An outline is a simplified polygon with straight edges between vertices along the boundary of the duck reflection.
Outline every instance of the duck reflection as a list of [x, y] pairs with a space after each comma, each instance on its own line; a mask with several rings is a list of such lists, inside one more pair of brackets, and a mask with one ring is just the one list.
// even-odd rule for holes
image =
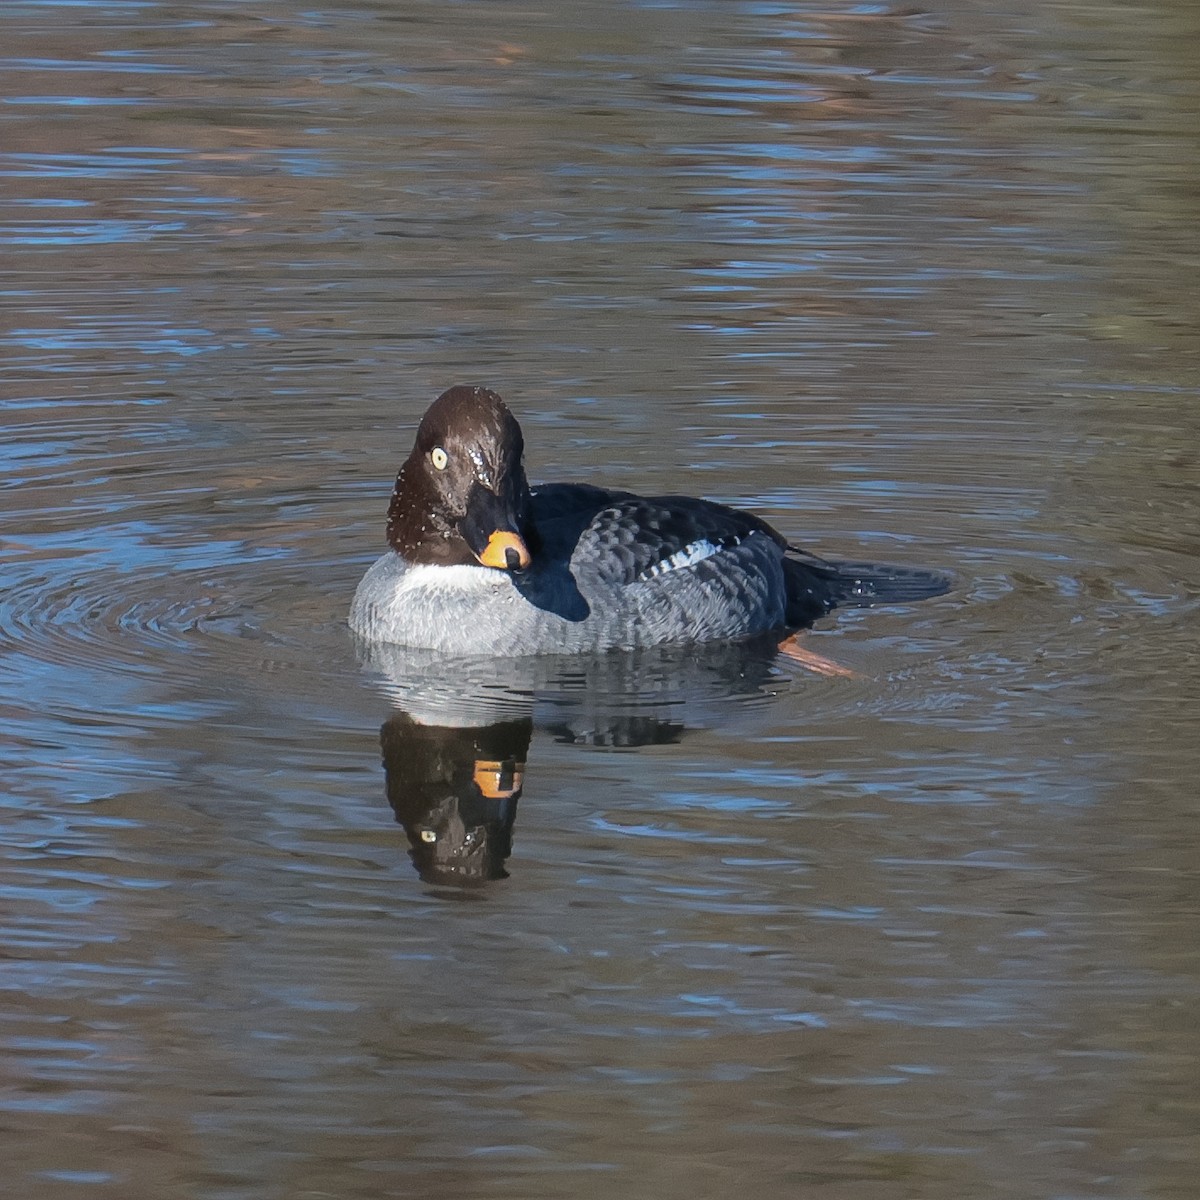
[[692, 727], [735, 724], [759, 699], [766, 703], [790, 677], [777, 667], [774, 642], [709, 647], [669, 648], [583, 658], [455, 662], [395, 646], [361, 646], [364, 665], [375, 672], [394, 709], [380, 731], [388, 801], [409, 839], [411, 859], [423, 881], [469, 888], [507, 877], [516, 814], [535, 726], [556, 742], [588, 747], [629, 749], [679, 742]]
[[512, 849], [512, 833], [533, 727], [532, 717], [502, 721], [482, 727], [429, 726], [416, 722], [408, 713], [396, 712], [382, 727], [381, 740], [388, 801], [410, 840], [410, 856], [423, 881], [444, 885], [470, 886], [508, 877], [505, 865]]

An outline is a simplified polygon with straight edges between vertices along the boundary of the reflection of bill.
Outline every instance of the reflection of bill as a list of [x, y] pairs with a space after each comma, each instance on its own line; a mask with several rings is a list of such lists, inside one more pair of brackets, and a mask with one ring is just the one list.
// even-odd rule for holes
[[479, 727], [451, 727], [420, 724], [398, 711], [382, 727], [381, 740], [389, 803], [408, 836], [412, 859], [422, 879], [432, 883], [468, 886], [506, 877], [505, 863], [511, 851], [513, 827], [533, 725], [532, 718], [510, 720]]
[[519, 796], [523, 784], [524, 764], [507, 761], [497, 761], [479, 760], [475, 762], [474, 781], [480, 792], [487, 799], [514, 799]]

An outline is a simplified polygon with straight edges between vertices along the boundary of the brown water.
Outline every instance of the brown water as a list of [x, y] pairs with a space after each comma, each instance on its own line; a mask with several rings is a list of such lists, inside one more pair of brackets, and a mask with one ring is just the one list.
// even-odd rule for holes
[[[403, 1197], [796, 1197], [838, 1200], [1193, 1197], [1200, 1169], [1200, 878], [1197, 861], [1200, 550], [1197, 6], [1190, 0], [1116, 3], [950, 0], [927, 11], [840, 3], [353, 3], [6, 0], [0, 11], [4, 327], [0, 657], [0, 1150], [7, 1196], [241, 1200]], [[427, 401], [454, 381], [496, 386], [524, 421], [533, 478], [574, 478], [744, 502], [817, 551], [946, 567], [958, 575], [952, 595], [917, 607], [837, 614], [810, 641], [859, 675], [824, 680], [754, 653], [458, 676], [425, 662], [361, 663], [343, 619], [357, 577], [379, 549], [390, 479]], [[463, 801], [481, 761], [495, 799]], [[454, 872], [508, 876], [463, 887]]]

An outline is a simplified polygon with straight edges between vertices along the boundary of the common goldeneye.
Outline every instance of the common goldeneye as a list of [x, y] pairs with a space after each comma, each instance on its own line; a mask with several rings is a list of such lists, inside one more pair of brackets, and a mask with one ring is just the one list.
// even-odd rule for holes
[[584, 484], [550, 484], [531, 489], [525, 476], [521, 428], [501, 398], [487, 388], [459, 386], [442, 393], [419, 424], [415, 445], [398, 473], [386, 523], [390, 549], [368, 569], [353, 599], [348, 623], [363, 638], [469, 657], [567, 654], [741, 638], [774, 630], [784, 634], [811, 624], [836, 606], [914, 601], [948, 591], [950, 579], [941, 573], [919, 569], [822, 560], [791, 546], [772, 526], [752, 514], [703, 499], [675, 496], [646, 497]]

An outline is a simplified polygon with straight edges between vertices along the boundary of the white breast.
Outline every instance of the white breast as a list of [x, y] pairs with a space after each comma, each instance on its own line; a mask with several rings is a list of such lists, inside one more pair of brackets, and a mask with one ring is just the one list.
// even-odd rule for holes
[[465, 651], [506, 606], [504, 600], [514, 592], [507, 573], [476, 565], [435, 566], [407, 564], [399, 555], [389, 552], [376, 561], [363, 577], [352, 601], [349, 622], [352, 629], [364, 638], [412, 646]]

